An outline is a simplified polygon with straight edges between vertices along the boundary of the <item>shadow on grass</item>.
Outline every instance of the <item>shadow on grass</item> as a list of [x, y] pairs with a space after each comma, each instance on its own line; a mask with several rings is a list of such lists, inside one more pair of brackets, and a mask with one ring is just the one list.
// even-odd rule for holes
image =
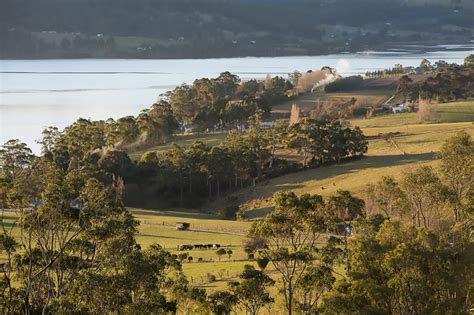
[[131, 211], [134, 215], [150, 216], [150, 215], [154, 216], [173, 217], [177, 218], [196, 219], [219, 220], [223, 219], [213, 214], [202, 213], [196, 212], [197, 213], [191, 212], [169, 211], [146, 210], [133, 208]]
[[180, 240], [185, 239], [187, 238], [175, 237], [165, 236], [156, 234], [140, 233], [137, 235], [140, 237], [147, 237], [158, 238], [169, 239], [173, 239]]
[[273, 209], [273, 207], [264, 207], [260, 208], [257, 208], [246, 211], [245, 210], [245, 215], [247, 219], [253, 220], [254, 219], [263, 217], [270, 213]]
[[[435, 153], [429, 152], [430, 153], [392, 155], [370, 156], [355, 161], [318, 168], [299, 172], [285, 176], [285, 182], [291, 182], [293, 185], [284, 185], [285, 189], [294, 189], [303, 187], [300, 183], [312, 180], [321, 180], [336, 176], [353, 173], [362, 170], [367, 170], [371, 169], [407, 165], [436, 159], [435, 158]], [[277, 178], [276, 181], [281, 181], [282, 178]]]

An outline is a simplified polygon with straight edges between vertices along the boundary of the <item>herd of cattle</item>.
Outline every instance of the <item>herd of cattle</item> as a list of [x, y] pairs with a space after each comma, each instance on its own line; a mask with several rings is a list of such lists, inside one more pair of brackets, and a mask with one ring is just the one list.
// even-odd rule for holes
[[221, 247], [221, 245], [219, 244], [186, 244], [184, 245], [177, 245], [177, 251], [183, 251], [195, 249], [217, 249]]

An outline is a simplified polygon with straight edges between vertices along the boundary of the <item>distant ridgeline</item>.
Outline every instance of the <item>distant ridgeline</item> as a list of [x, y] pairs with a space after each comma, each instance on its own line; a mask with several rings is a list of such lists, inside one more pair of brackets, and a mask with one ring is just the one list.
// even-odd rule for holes
[[362, 0], [358, 1], [306, 0], [266, 0], [262, 1], [244, 0], [235, 1], [215, 0], [138, 0], [132, 1], [94, 0], [59, 1], [55, 0], [3, 0], [0, 6], [0, 58], [185, 58], [242, 56], [311, 55], [384, 48], [397, 43], [467, 42], [472, 38], [474, 27], [473, 14], [474, 6], [471, 0], [448, 1]]

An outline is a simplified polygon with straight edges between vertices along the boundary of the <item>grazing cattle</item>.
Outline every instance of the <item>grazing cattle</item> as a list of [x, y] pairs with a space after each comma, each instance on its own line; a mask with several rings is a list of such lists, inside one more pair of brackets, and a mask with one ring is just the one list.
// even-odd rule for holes
[[177, 245], [176, 249], [178, 250], [176, 251], [185, 251], [195, 249], [217, 249], [221, 247], [221, 245], [219, 244], [185, 244], [183, 245]]
[[178, 245], [177, 247], [177, 251], [182, 251], [191, 250], [195, 247], [192, 245], [189, 244], [185, 245]]

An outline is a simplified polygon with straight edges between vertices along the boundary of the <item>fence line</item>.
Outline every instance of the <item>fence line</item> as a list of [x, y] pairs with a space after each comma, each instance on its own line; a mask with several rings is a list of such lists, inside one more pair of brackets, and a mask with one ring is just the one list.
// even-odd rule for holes
[[[219, 228], [210, 228], [202, 227], [192, 224], [191, 223], [191, 227], [187, 230], [191, 231], [202, 232], [225, 234], [234, 235], [244, 236], [247, 234], [245, 233], [239, 232], [233, 229]], [[154, 226], [158, 227], [175, 228], [175, 223], [164, 221], [163, 220], [162, 224], [157, 223], [153, 223], [148, 220], [140, 220], [141, 224], [143, 225]]]

